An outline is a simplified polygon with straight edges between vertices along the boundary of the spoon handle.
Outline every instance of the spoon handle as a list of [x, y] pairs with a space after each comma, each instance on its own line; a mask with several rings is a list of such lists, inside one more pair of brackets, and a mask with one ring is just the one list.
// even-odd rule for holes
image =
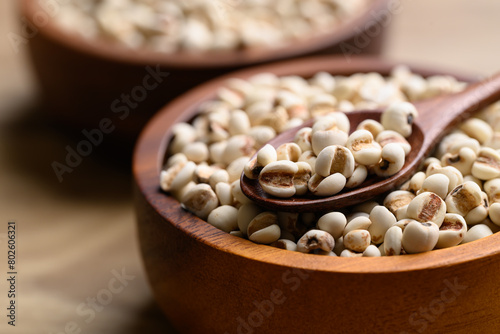
[[422, 145], [426, 152], [430, 151], [434, 146], [451, 128], [469, 117], [476, 112], [500, 99], [500, 72], [486, 79], [470, 85], [463, 91], [449, 95], [445, 95], [415, 103], [417, 109], [419, 114], [415, 122], [419, 125], [424, 133], [424, 141]]

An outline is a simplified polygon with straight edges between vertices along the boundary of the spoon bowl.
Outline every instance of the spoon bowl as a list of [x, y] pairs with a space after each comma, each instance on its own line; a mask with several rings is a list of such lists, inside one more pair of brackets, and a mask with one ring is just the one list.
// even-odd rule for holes
[[[268, 194], [262, 189], [258, 181], [247, 178], [243, 172], [241, 178], [241, 189], [245, 195], [260, 206], [273, 210], [293, 212], [321, 212], [339, 209], [361, 203], [394, 189], [409, 179], [449, 129], [458, 123], [472, 116], [477, 111], [500, 99], [500, 73], [489, 78], [471, 85], [462, 92], [441, 96], [415, 103], [414, 104], [419, 114], [417, 118], [412, 125], [412, 135], [407, 139], [411, 146], [411, 152], [406, 156], [404, 165], [398, 173], [387, 178], [369, 176], [359, 187], [352, 189], [345, 189], [336, 195], [325, 197], [316, 196], [310, 193], [303, 196], [295, 196], [291, 198], [278, 198]], [[351, 130], [356, 129], [359, 123], [366, 119], [380, 120], [382, 110], [359, 110], [345, 113], [349, 120]], [[300, 128], [312, 126], [314, 120], [310, 120], [295, 128], [290, 129], [273, 138], [269, 143], [276, 148], [285, 143], [293, 142], [295, 134]]]
[[[295, 196], [291, 198], [281, 198], [275, 197], [266, 193], [259, 184], [258, 179], [251, 179], [242, 174], [241, 181], [241, 187], [246, 196], [253, 201], [266, 208], [283, 211], [304, 212], [324, 211], [333, 209], [337, 209], [373, 199], [376, 195], [389, 191], [400, 185], [410, 178], [415, 169], [419, 165], [417, 162], [421, 161], [423, 156], [420, 149], [425, 135], [420, 126], [414, 123], [412, 127], [412, 133], [408, 140], [412, 147], [412, 151], [406, 156], [405, 163], [401, 170], [396, 174], [387, 178], [372, 176], [368, 177], [359, 187], [328, 197], [322, 197], [316, 196], [309, 192], [302, 196]], [[351, 125], [351, 133], [364, 119], [372, 119], [380, 122], [381, 110], [362, 110], [346, 113]], [[300, 128], [312, 126], [314, 120], [308, 120], [303, 124], [279, 135], [267, 143], [276, 148], [282, 144], [288, 142], [292, 142], [295, 134]]]

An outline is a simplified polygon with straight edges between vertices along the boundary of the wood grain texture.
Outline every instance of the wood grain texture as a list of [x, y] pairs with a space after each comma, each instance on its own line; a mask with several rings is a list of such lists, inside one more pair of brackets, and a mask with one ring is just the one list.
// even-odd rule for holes
[[[393, 176], [385, 178], [371, 176], [357, 188], [344, 190], [334, 196], [320, 197], [309, 193], [303, 196], [295, 196], [291, 198], [278, 198], [264, 192], [258, 181], [247, 178], [243, 173], [241, 177], [241, 189], [245, 195], [261, 206], [271, 210], [295, 212], [325, 212], [361, 203], [394, 189], [409, 179], [418, 169], [423, 161], [446, 133], [454, 126], [472, 116], [477, 112], [500, 99], [500, 73], [480, 82], [470, 85], [464, 91], [414, 103], [419, 114], [413, 125], [412, 134], [407, 139], [412, 148], [411, 152], [406, 156], [405, 163], [401, 170]], [[376, 111], [354, 111], [345, 114], [349, 117], [351, 133], [364, 119], [373, 119], [379, 122], [382, 110]], [[268, 142], [276, 148], [282, 144], [292, 142], [295, 135], [299, 128], [312, 126], [313, 122], [309, 121], [298, 127], [285, 131]], [[257, 152], [252, 158], [256, 157]]]
[[[500, 273], [500, 235], [495, 235], [461, 246], [421, 254], [379, 258], [333, 258], [292, 252], [256, 244], [230, 235], [219, 230], [182, 209], [176, 200], [160, 191], [158, 181], [167, 143], [171, 135], [167, 130], [177, 121], [190, 119], [201, 101], [213, 96], [215, 90], [227, 77], [208, 83], [179, 98], [156, 115], [143, 132], [136, 147], [134, 161], [135, 197], [139, 236], [145, 268], [158, 303], [180, 333], [326, 333], [331, 332], [354, 333], [409, 333], [419, 331], [434, 333], [455, 333], [490, 332], [500, 327], [500, 288], [496, 278]], [[325, 57], [288, 62], [239, 72], [229, 76], [244, 78], [261, 71], [270, 71], [279, 75], [296, 74], [307, 76], [320, 70], [338, 74], [376, 71], [386, 75], [394, 64], [372, 59], [361, 59], [346, 63], [343, 58]], [[417, 71], [427, 75], [437, 73], [429, 70]]]

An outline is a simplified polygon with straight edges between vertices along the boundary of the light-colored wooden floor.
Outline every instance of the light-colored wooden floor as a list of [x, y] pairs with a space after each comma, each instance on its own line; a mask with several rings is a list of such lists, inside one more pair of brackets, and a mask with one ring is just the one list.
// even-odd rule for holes
[[[16, 13], [16, 0], [0, 1], [0, 240], [0, 309], [5, 310], [5, 240], [6, 222], [12, 218], [18, 222], [19, 258], [19, 295], [18, 326], [14, 329], [6, 325], [4, 311], [0, 312], [0, 333], [61, 333], [66, 323], [74, 321], [82, 327], [82, 332], [96, 334], [173, 333], [169, 328], [168, 322], [154, 305], [141, 265], [135, 233], [133, 209], [129, 183], [130, 177], [126, 171], [116, 172], [113, 167], [95, 159], [89, 159], [62, 183], [58, 182], [51, 169], [51, 162], [64, 156], [64, 149], [69, 139], [45, 126], [41, 126], [32, 111], [35, 107], [36, 87], [25, 50], [15, 54], [6, 37], [8, 33], [18, 31], [21, 17]], [[384, 56], [393, 59], [431, 65], [484, 76], [500, 69], [498, 34], [500, 30], [500, 2], [488, 0], [469, 1], [465, 0], [407, 0], [401, 2], [401, 11], [391, 22]], [[77, 307], [106, 287], [112, 276], [112, 271], [123, 269], [136, 278], [87, 324], [76, 312]]]

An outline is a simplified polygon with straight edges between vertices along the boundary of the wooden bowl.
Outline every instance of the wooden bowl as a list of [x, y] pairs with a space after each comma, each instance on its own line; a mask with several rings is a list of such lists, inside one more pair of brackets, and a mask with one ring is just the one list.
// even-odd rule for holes
[[[215, 52], [198, 54], [182, 52], [170, 55], [144, 50], [131, 50], [100, 40], [90, 41], [63, 31], [54, 24], [46, 13], [40, 6], [41, 1], [21, 0], [22, 14], [37, 30], [29, 41], [30, 53], [36, 75], [39, 79], [42, 96], [48, 115], [65, 124], [73, 126], [78, 132], [86, 128], [97, 128], [102, 118], [110, 118], [115, 126], [113, 132], [106, 136], [106, 142], [113, 141], [118, 142], [117, 148], [129, 147], [149, 118], [167, 102], [196, 85], [233, 70], [252, 65], [288, 58], [317, 54], [342, 53], [341, 42], [344, 49], [353, 53], [376, 54], [380, 53], [387, 19], [383, 13], [389, 13], [387, 0], [373, 0], [367, 9], [351, 20], [342, 24], [330, 33], [304, 39], [276, 49], [263, 48], [240, 51]], [[150, 72], [147, 67], [165, 73], [160, 82], [150, 82], [157, 87], [146, 91], [146, 96], [140, 92], [144, 79]], [[141, 98], [133, 101], [132, 106], [137, 102], [136, 106], [130, 107], [120, 101], [123, 94], [130, 95], [135, 94]], [[43, 25], [34, 24], [44, 15], [50, 19]]]
[[[136, 146], [133, 165], [135, 181], [135, 200], [141, 249], [145, 267], [157, 301], [179, 333], [413, 333], [417, 332], [436, 333], [489, 333], [500, 327], [500, 233], [477, 241], [451, 248], [413, 255], [375, 258], [341, 258], [298, 253], [256, 244], [221, 231], [182, 209], [177, 201], [159, 190], [159, 175], [170, 134], [168, 130], [174, 123], [190, 119], [201, 102], [214, 96], [215, 89], [230, 77], [246, 78], [259, 72], [268, 71], [281, 75], [296, 74], [307, 77], [320, 70], [346, 75], [358, 72], [377, 72], [386, 75], [395, 64], [379, 60], [363, 58], [346, 63], [343, 58], [320, 57], [258, 67], [237, 72], [205, 84], [180, 97], [159, 112], [149, 123], [142, 133]], [[415, 72], [427, 76], [438, 72], [412, 67]]]

